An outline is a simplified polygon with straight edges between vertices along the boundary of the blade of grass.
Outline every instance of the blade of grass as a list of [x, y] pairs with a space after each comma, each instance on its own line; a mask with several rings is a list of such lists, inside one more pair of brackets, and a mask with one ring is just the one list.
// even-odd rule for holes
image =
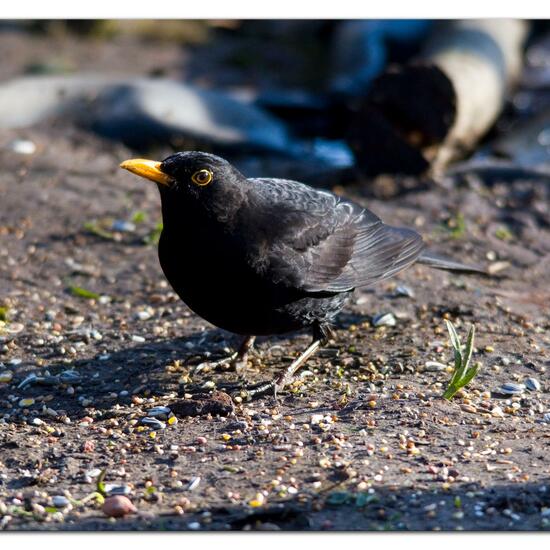
[[471, 359], [472, 354], [473, 350], [473, 345], [475, 333], [475, 326], [471, 325], [467, 338], [467, 340], [464, 351], [463, 356], [463, 364], [468, 365]]
[[94, 292], [88, 290], [81, 287], [75, 286], [71, 286], [70, 285], [69, 290], [73, 295], [83, 298], [88, 299], [96, 299], [96, 300], [100, 298], [100, 295]]
[[8, 322], [8, 314], [9, 308], [5, 306], [1, 306], [0, 309], [0, 321], [7, 322]]
[[163, 228], [163, 223], [159, 222], [149, 234], [144, 238], [144, 242], [148, 245], [157, 245], [159, 241]]
[[107, 495], [105, 488], [105, 484], [104, 481], [106, 474], [107, 470], [106, 468], [102, 470], [98, 476], [96, 483], [96, 490], [102, 497], [106, 497]]
[[86, 230], [95, 235], [101, 238], [108, 240], [114, 240], [114, 234], [111, 232], [106, 230], [101, 227], [95, 222], [86, 222], [83, 226]]

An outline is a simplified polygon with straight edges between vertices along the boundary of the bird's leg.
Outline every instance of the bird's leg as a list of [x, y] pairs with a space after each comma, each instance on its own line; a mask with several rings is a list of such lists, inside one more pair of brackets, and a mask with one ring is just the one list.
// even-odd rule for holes
[[247, 398], [250, 399], [273, 393], [276, 399], [278, 393], [291, 382], [295, 374], [303, 365], [321, 346], [325, 345], [332, 333], [331, 328], [327, 325], [314, 326], [313, 333], [313, 340], [306, 350], [285, 369], [283, 373], [274, 380], [266, 383], [261, 383], [247, 390]]
[[224, 357], [215, 361], [206, 363], [201, 363], [202, 366], [208, 364], [209, 369], [218, 367], [229, 364], [230, 367], [235, 369], [237, 372], [241, 372], [246, 366], [249, 352], [253, 347], [256, 337], [254, 336], [246, 336], [243, 340], [238, 350], [233, 353], [228, 357]]
[[238, 350], [231, 358], [230, 365], [235, 369], [237, 373], [242, 373], [245, 369], [247, 364], [248, 356], [249, 351], [253, 348], [255, 342], [256, 336], [246, 336], [243, 340]]
[[295, 374], [309, 358], [312, 355], [321, 347], [322, 341], [315, 338], [305, 351], [285, 369], [281, 375], [274, 381], [274, 392], [276, 398], [279, 391], [280, 391], [291, 382]]

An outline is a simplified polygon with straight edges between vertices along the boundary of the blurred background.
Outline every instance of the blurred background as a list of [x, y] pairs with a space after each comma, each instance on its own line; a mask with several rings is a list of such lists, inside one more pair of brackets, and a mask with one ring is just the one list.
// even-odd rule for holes
[[163, 157], [177, 149], [203, 149], [226, 156], [250, 176], [265, 175], [291, 177], [324, 187], [358, 182], [376, 192], [376, 177], [382, 174], [437, 178], [465, 159], [547, 173], [550, 142], [550, 27], [548, 22], [496, 19], [455, 21], [405, 20], [75, 20], [3, 21], [0, 25], [0, 56], [0, 145], [5, 150], [33, 154], [38, 144], [24, 139], [25, 131], [83, 131], [141, 153]]

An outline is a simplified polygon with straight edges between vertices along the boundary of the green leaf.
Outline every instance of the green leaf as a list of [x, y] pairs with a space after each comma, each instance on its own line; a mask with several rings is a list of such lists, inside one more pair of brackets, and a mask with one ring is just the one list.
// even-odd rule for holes
[[5, 306], [1, 306], [0, 309], [0, 321], [7, 322], [8, 320], [8, 314], [9, 308]]
[[163, 223], [159, 222], [151, 232], [144, 238], [144, 242], [149, 245], [157, 245], [159, 241], [163, 228]]
[[468, 367], [472, 356], [474, 346], [475, 328], [474, 324], [470, 327], [466, 344], [462, 351], [459, 337], [453, 325], [450, 321], [445, 320], [447, 325], [452, 345], [454, 349], [455, 365], [452, 377], [443, 395], [445, 399], [450, 400], [460, 389], [464, 387], [472, 380], [479, 370], [480, 363], [476, 363], [473, 367]]
[[107, 469], [103, 469], [100, 473], [97, 479], [96, 484], [96, 489], [99, 494], [103, 497], [107, 496], [105, 488], [105, 485], [104, 480], [106, 475]]
[[461, 351], [461, 344], [458, 335], [454, 326], [449, 320], [445, 319], [445, 322], [447, 326], [451, 341], [453, 348], [460, 353]]
[[466, 231], [466, 224], [464, 216], [462, 213], [458, 212], [455, 217], [450, 219], [448, 224], [450, 231], [451, 237], [455, 239], [459, 239], [463, 237]]
[[70, 285], [69, 290], [73, 295], [83, 298], [88, 299], [96, 299], [96, 300], [100, 298], [100, 295], [94, 292], [88, 290], [81, 287], [75, 286], [71, 286]]
[[106, 230], [101, 227], [95, 222], [86, 222], [83, 226], [86, 230], [95, 235], [101, 238], [108, 240], [114, 240], [114, 234]]
[[147, 213], [143, 211], [139, 210], [133, 214], [133, 215], [131, 219], [132, 222], [136, 224], [142, 223], [146, 221], [147, 219]]
[[471, 359], [472, 354], [473, 350], [474, 337], [475, 333], [475, 326], [472, 324], [469, 331], [463, 357], [463, 366], [467, 367]]
[[475, 376], [479, 370], [479, 368], [481, 365], [480, 363], [476, 363], [476, 365], [470, 368], [462, 379], [462, 386], [466, 386]]
[[451, 400], [452, 397], [457, 393], [460, 388], [456, 385], [449, 385], [449, 386], [445, 391], [443, 395], [443, 398], [447, 400]]

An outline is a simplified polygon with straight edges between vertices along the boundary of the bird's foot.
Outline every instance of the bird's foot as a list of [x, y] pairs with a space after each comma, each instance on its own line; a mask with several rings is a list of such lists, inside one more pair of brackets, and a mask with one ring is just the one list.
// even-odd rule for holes
[[299, 369], [306, 362], [309, 357], [315, 353], [321, 344], [321, 340], [314, 340], [304, 352], [274, 380], [260, 383], [240, 390], [240, 396], [247, 401], [269, 395], [273, 395], [278, 402], [278, 394], [293, 381], [295, 374]]
[[217, 366], [227, 365], [229, 370], [234, 370], [241, 377], [246, 369], [250, 352], [253, 350], [255, 340], [255, 336], [246, 336], [243, 340], [237, 352], [233, 353], [230, 357], [217, 361]]
[[252, 401], [252, 400], [271, 395], [277, 398], [277, 390], [276, 381], [272, 380], [273, 381], [268, 381], [262, 382], [242, 388], [237, 392], [237, 396], [246, 401]]
[[243, 378], [243, 374], [246, 369], [250, 352], [253, 351], [253, 347], [255, 339], [255, 336], [247, 336], [242, 342], [238, 350], [230, 355], [214, 361], [209, 361], [202, 363], [195, 369], [197, 372], [205, 369], [212, 370], [219, 369], [236, 371], [240, 378]]

